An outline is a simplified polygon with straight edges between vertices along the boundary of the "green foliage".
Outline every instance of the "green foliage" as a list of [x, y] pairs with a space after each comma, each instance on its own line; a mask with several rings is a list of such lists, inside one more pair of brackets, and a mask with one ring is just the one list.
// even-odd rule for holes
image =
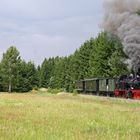
[[3, 74], [1, 74], [3, 81], [2, 79], [3, 85], [3, 87], [9, 92], [11, 92], [15, 85], [15, 81], [17, 73], [17, 66], [20, 61], [19, 51], [15, 48], [17, 47], [13, 47], [14, 46], [10, 47], [6, 52], [6, 53], [3, 54], [3, 57], [1, 63], [1, 70], [0, 72]]
[[95, 49], [94, 49], [90, 59], [90, 64], [91, 72], [94, 77], [114, 77], [128, 72], [127, 65], [123, 63], [126, 59], [126, 57], [123, 51], [122, 44], [121, 44], [119, 39], [115, 36], [111, 34], [104, 32], [102, 33], [100, 33], [98, 37], [95, 39], [94, 44], [96, 46]]
[[37, 73], [37, 71], [34, 64], [31, 62], [25, 63], [27, 62], [22, 61], [21, 62], [18, 66], [18, 73], [17, 78], [15, 91], [20, 92], [27, 92], [32, 90], [33, 88], [38, 86], [38, 81], [39, 81]]
[[58, 59], [56, 58], [49, 58], [48, 60], [46, 59], [44, 60], [39, 70], [39, 76], [40, 80], [39, 85], [41, 87], [47, 88], [49, 85], [51, 81], [50, 81], [52, 76], [53, 76], [55, 63], [55, 59]]
[[119, 76], [119, 75], [128, 73], [127, 65], [124, 63], [127, 57], [125, 55], [122, 48], [122, 45], [119, 39], [115, 36], [111, 34], [105, 32], [101, 33], [100, 33], [98, 37], [94, 39], [92, 38], [84, 43], [78, 50], [76, 50], [74, 54], [67, 57], [57, 57], [53, 59], [46, 59], [44, 61], [41, 66], [40, 71], [40, 81], [42, 81], [41, 87], [48, 87], [56, 89], [62, 88], [69, 92], [73, 92], [74, 88], [74, 82], [77, 80], [90, 77], [114, 77]]
[[48, 88], [47, 92], [52, 94], [56, 94], [64, 91], [64, 89], [53, 89], [55, 88], [51, 89], [53, 88]]
[[36, 86], [32, 88], [34, 89], [32, 90], [38, 91], [40, 89]]
[[83, 78], [91, 76], [89, 69], [90, 69], [90, 63], [89, 65], [90, 58], [94, 49], [94, 39], [92, 38], [88, 41], [87, 41], [82, 45], [81, 45], [80, 49], [75, 52], [73, 58], [74, 56], [73, 61], [73, 67], [75, 74], [75, 79], [83, 79]]
[[60, 91], [56, 89], [63, 89], [68, 92], [73, 92], [75, 88], [75, 81], [78, 80], [91, 77], [116, 77], [120, 75], [128, 73], [127, 65], [124, 63], [127, 58], [123, 51], [123, 48], [120, 40], [115, 36], [105, 32], [101, 32], [96, 38], [92, 38], [81, 45], [81, 47], [75, 51], [75, 53], [69, 56], [65, 57], [58, 57], [45, 59], [41, 65], [37, 67], [31, 62], [25, 62], [20, 58], [18, 50], [14, 47], [10, 47], [4, 55], [0, 64], [0, 90], [7, 91], [26, 92], [31, 91], [34, 87], [47, 88], [51, 88], [49, 92], [56, 93]]
[[73, 91], [73, 96], [77, 96], [78, 94], [78, 92], [75, 88]]
[[0, 85], [1, 91], [7, 91], [12, 92], [10, 91], [23, 92], [27, 92], [31, 90], [32, 90], [33, 87], [38, 86], [38, 78], [37, 71], [35, 65], [31, 62], [26, 63], [25, 61], [21, 60], [19, 51], [15, 47], [11, 46], [3, 55], [3, 56], [2, 60], [0, 64]]
[[136, 13], [140, 16], [140, 9], [138, 10], [137, 11]]

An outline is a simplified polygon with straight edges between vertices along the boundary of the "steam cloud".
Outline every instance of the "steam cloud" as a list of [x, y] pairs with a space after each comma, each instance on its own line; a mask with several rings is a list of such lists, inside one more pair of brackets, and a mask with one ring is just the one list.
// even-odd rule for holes
[[137, 11], [140, 10], [140, 0], [105, 0], [104, 4], [105, 12], [104, 20], [102, 26], [103, 27], [105, 31], [115, 34], [120, 38], [124, 47], [124, 49], [123, 47], [125, 53], [129, 58], [129, 66], [135, 70], [139, 70], [137, 69], [140, 68], [140, 15], [137, 14]]

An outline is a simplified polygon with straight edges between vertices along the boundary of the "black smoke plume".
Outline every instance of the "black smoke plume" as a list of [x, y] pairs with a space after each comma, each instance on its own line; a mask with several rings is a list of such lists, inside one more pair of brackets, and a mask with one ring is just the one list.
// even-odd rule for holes
[[140, 15], [138, 14], [140, 10], [140, 0], [105, 0], [104, 5], [105, 12], [104, 19], [102, 25], [103, 29], [108, 32], [112, 33], [118, 36], [121, 40], [124, 48], [123, 48], [125, 53], [129, 58], [128, 62], [131, 69], [132, 67], [134, 71], [137, 71], [140, 66]]

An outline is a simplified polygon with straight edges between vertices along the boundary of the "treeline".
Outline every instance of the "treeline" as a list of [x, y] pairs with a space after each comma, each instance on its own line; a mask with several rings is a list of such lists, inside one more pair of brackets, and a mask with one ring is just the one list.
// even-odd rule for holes
[[94, 77], [115, 77], [120, 75], [129, 73], [127, 66], [124, 62], [127, 58], [123, 51], [121, 41], [115, 36], [105, 32], [101, 32], [96, 39], [92, 38], [84, 43], [79, 49], [75, 51], [75, 53], [67, 57], [58, 57], [46, 59], [43, 62], [40, 66], [36, 67], [34, 63], [30, 62], [26, 62], [20, 58], [20, 54], [18, 50], [14, 47], [10, 47], [7, 52], [3, 54], [3, 57], [0, 64], [0, 89], [3, 91], [7, 91], [26, 92], [31, 90], [34, 88], [41, 88], [39, 87], [49, 88], [47, 87], [60, 89], [61, 88], [66, 91], [72, 92], [74, 89], [74, 82], [81, 79], [85, 78]]

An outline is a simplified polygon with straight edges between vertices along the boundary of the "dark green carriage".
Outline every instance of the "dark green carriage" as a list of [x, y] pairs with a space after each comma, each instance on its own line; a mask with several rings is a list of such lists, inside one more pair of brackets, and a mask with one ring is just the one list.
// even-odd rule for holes
[[97, 93], [99, 90], [98, 86], [99, 84], [98, 80], [99, 82], [98, 78], [95, 78], [91, 79], [85, 79], [85, 92], [90, 93]]
[[107, 95], [112, 96], [114, 95], [115, 84], [116, 80], [112, 78], [90, 78], [92, 79], [87, 79], [81, 80], [76, 82], [76, 86], [77, 84], [76, 88], [78, 92], [90, 93], [94, 93], [95, 94], [107, 96]]
[[83, 80], [79, 80], [81, 81], [76, 81], [75, 83], [75, 87], [77, 91], [77, 92], [81, 93], [79, 92], [84, 92], [85, 88], [85, 81]]

